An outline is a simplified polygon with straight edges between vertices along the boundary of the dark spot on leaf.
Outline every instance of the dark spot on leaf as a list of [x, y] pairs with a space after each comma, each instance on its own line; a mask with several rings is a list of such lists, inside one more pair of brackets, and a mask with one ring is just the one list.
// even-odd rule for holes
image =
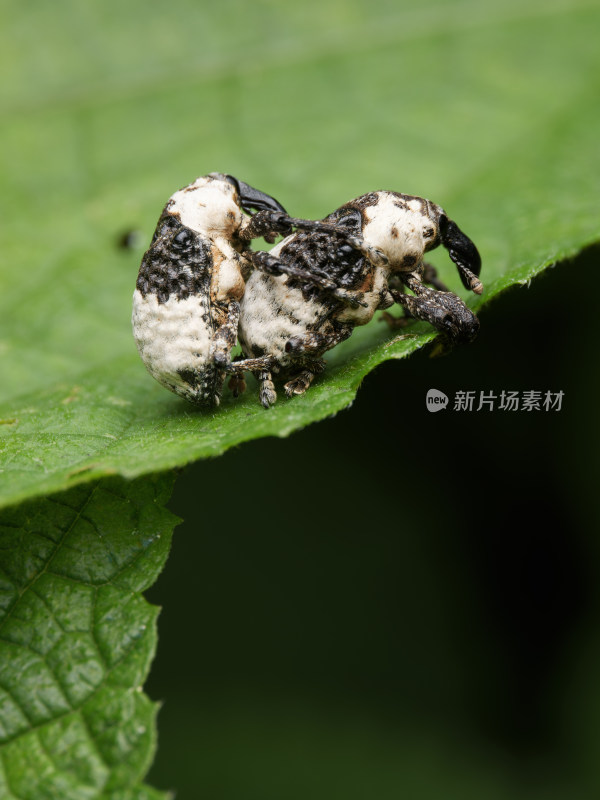
[[141, 231], [136, 229], [127, 229], [118, 234], [116, 240], [117, 247], [124, 250], [137, 250], [142, 248], [143, 235]]

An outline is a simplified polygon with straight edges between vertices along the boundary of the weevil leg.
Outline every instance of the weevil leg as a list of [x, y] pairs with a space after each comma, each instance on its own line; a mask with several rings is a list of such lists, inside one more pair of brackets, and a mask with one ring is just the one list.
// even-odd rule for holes
[[280, 261], [269, 253], [261, 251], [251, 253], [250, 258], [255, 268], [267, 274], [276, 276], [284, 274], [294, 278], [300, 279], [316, 286], [355, 308], [359, 306], [368, 307], [362, 299], [364, 295], [360, 292], [349, 291], [340, 287], [333, 281], [322, 274], [317, 274]]
[[[396, 302], [401, 305], [407, 314], [414, 319], [426, 321], [433, 325], [437, 330], [445, 332], [452, 338], [456, 338], [455, 324], [450, 313], [442, 307], [426, 298], [413, 296], [398, 292], [394, 292]], [[409, 321], [407, 317], [387, 319], [389, 325], [397, 328], [404, 327]]]
[[296, 356], [306, 357], [315, 356], [319, 356], [326, 351], [332, 348], [349, 337], [353, 330], [352, 326], [345, 325], [336, 330], [326, 333], [314, 331], [309, 332], [301, 336], [292, 337], [286, 342], [285, 349], [286, 353]]
[[266, 370], [253, 372], [259, 383], [259, 396], [261, 404], [267, 409], [274, 405], [277, 399], [277, 395], [273, 381], [271, 372]]
[[243, 358], [237, 359], [233, 362], [227, 365], [226, 370], [228, 374], [236, 375], [241, 374], [246, 371], [250, 371], [254, 372], [264, 370], [271, 370], [273, 367], [273, 357], [268, 355], [255, 358]]
[[290, 398], [296, 395], [301, 395], [305, 393], [310, 386], [315, 376], [314, 373], [308, 370], [304, 370], [284, 385], [284, 389], [287, 397]]
[[477, 335], [479, 328], [479, 320], [460, 298], [452, 292], [435, 291], [424, 286], [414, 273], [401, 277], [409, 289], [414, 292], [414, 296], [392, 289], [390, 291], [395, 300], [399, 304], [414, 318], [428, 322], [441, 332], [446, 334], [453, 343], [472, 341]]
[[[241, 372], [232, 374], [229, 380], [228, 385], [229, 390], [230, 390], [235, 398], [244, 393], [247, 387], [245, 379], [244, 372]], [[240, 354], [234, 359], [234, 363], [238, 362], [244, 358], [243, 354]]]
[[244, 371], [252, 371], [259, 383], [259, 396], [261, 404], [267, 409], [276, 402], [277, 396], [272, 379], [273, 357], [268, 355], [255, 358], [250, 358], [237, 360], [227, 366], [227, 372], [232, 376], [229, 384], [235, 394], [235, 389], [243, 384], [245, 389], [245, 383], [243, 375]]
[[378, 320], [380, 322], [385, 322], [390, 330], [394, 331], [405, 327], [411, 322], [412, 318], [407, 309], [404, 309], [405, 314], [401, 317], [396, 317], [384, 309], [388, 308], [397, 302], [395, 298], [396, 293], [404, 293], [404, 285], [397, 275], [392, 275], [389, 281], [388, 289], [378, 307], [378, 310], [384, 310]]
[[321, 359], [314, 361], [306, 361], [304, 365], [305, 367], [301, 372], [291, 379], [283, 386], [287, 397], [304, 394], [310, 386], [316, 375], [321, 373], [325, 368], [325, 362]]
[[249, 242], [253, 239], [263, 237], [269, 242], [274, 242], [277, 235], [288, 235], [292, 233], [292, 229], [289, 216], [284, 212], [265, 210], [260, 210], [251, 217], [244, 219], [238, 233], [241, 240], [245, 242]]
[[[476, 318], [460, 297], [451, 291], [435, 291], [423, 285], [418, 275], [412, 273], [401, 277], [404, 283], [416, 296], [426, 299], [443, 307], [453, 314], [456, 318], [459, 325], [469, 325], [471, 320]], [[477, 320], [476, 324], [478, 331], [479, 325]]]
[[316, 231], [339, 234], [347, 237], [346, 231], [329, 223], [299, 218], [290, 217], [286, 212], [264, 209], [259, 211], [248, 219], [244, 219], [238, 233], [242, 241], [249, 241], [255, 238], [262, 237], [271, 242], [279, 235], [287, 236], [291, 234], [294, 228], [310, 231]]
[[214, 335], [211, 347], [211, 357], [215, 364], [221, 367], [226, 367], [230, 362], [230, 357], [231, 351], [236, 342], [237, 336], [238, 325], [240, 314], [240, 303], [236, 301], [231, 301], [228, 307], [228, 311], [226, 321], [217, 330]]
[[244, 240], [249, 240], [273, 233], [288, 235], [292, 232], [293, 228], [309, 231], [317, 231], [340, 234], [346, 236], [346, 231], [332, 224], [319, 221], [291, 217], [286, 212], [264, 209], [257, 212], [250, 218], [243, 221], [239, 231], [239, 236]]

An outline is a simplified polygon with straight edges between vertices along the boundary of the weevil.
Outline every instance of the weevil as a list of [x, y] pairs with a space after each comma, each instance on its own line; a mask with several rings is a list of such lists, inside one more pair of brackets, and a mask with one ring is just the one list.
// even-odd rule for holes
[[161, 214], [149, 248], [142, 258], [133, 299], [132, 325], [138, 351], [150, 374], [165, 387], [194, 403], [202, 405], [218, 405], [232, 348], [236, 342], [240, 305], [246, 280], [252, 269], [251, 239], [263, 236], [272, 243], [278, 233], [290, 233], [292, 221], [281, 204], [272, 197], [227, 174], [211, 172], [171, 195]]
[[[229, 366], [234, 392], [243, 391], [243, 370], [251, 370], [258, 377], [260, 402], [267, 408], [275, 403], [277, 397], [272, 377], [281, 372], [291, 377], [284, 386], [287, 397], [303, 394], [325, 366], [324, 353], [349, 337], [355, 326], [369, 323], [376, 311], [390, 308], [395, 303], [400, 304], [408, 315], [429, 322], [453, 342], [473, 340], [479, 328], [479, 320], [462, 300], [439, 282], [432, 267], [423, 261], [424, 254], [441, 244], [447, 249], [466, 288], [480, 294], [484, 289], [478, 277], [482, 261], [475, 245], [446, 214], [441, 207], [423, 198], [387, 191], [379, 191], [364, 195], [342, 206], [323, 220], [326, 227], [298, 231], [284, 239], [269, 253], [255, 253], [255, 261], [262, 271], [251, 274], [241, 305], [238, 336], [245, 357]], [[332, 292], [331, 285], [345, 290], [345, 298]], [[405, 294], [406, 287], [414, 294]]]

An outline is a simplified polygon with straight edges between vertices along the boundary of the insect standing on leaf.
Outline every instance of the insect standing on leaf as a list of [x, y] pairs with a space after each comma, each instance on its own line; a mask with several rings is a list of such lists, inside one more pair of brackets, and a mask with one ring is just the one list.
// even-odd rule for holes
[[[227, 174], [212, 173], [199, 179], [172, 195], [160, 216], [150, 247], [143, 256], [134, 293], [132, 321], [134, 336], [142, 360], [153, 377], [167, 388], [194, 403], [205, 405], [218, 405], [231, 351], [236, 342], [240, 306], [246, 279], [252, 270], [254, 253], [249, 246], [250, 240], [261, 236], [273, 243], [278, 233], [289, 234], [296, 223], [300, 225], [305, 221], [290, 218], [283, 207], [272, 197]], [[344, 289], [337, 289], [338, 296], [345, 296]]]
[[[463, 301], [438, 282], [433, 267], [422, 262], [424, 253], [442, 244], [456, 265], [464, 286], [480, 295], [483, 287], [478, 277], [482, 262], [475, 245], [447, 216], [441, 207], [425, 199], [393, 192], [379, 191], [361, 196], [338, 209], [322, 221], [332, 230], [323, 227], [298, 231], [281, 242], [269, 253], [255, 253], [255, 261], [262, 271], [250, 275], [241, 305], [239, 336], [245, 358], [229, 366], [234, 392], [244, 390], [243, 371], [250, 370], [258, 377], [260, 402], [267, 408], [276, 402], [273, 374], [283, 373], [290, 376], [284, 388], [288, 397], [306, 392], [315, 375], [324, 369], [323, 354], [350, 336], [355, 326], [368, 323], [377, 310], [400, 304], [411, 317], [429, 322], [448, 337], [451, 342], [470, 341], [477, 335], [480, 323]], [[346, 298], [332, 293], [331, 285], [346, 291]], [[312, 275], [310, 282], [304, 279], [306, 272]], [[392, 324], [405, 324], [390, 317]], [[429, 288], [426, 283], [438, 286], [437, 290]]]

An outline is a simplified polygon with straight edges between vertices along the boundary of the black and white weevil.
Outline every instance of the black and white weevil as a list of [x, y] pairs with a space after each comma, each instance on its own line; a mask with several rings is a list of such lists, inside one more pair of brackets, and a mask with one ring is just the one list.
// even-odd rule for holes
[[292, 232], [291, 221], [284, 209], [274, 198], [229, 175], [212, 173], [198, 179], [172, 195], [162, 212], [149, 248], [142, 258], [133, 299], [132, 325], [138, 351], [149, 372], [161, 384], [192, 402], [203, 405], [218, 405], [231, 350], [236, 341], [241, 299], [244, 293], [245, 281], [252, 269], [250, 240], [262, 236], [273, 243], [277, 234]]
[[[287, 396], [302, 394], [308, 389], [315, 375], [324, 369], [323, 354], [350, 336], [355, 326], [368, 323], [376, 311], [399, 303], [411, 317], [429, 322], [453, 341], [471, 341], [477, 334], [480, 323], [463, 301], [436, 280], [433, 268], [423, 262], [424, 253], [442, 244], [456, 265], [465, 287], [479, 294], [484, 289], [479, 279], [481, 260], [475, 245], [447, 216], [441, 207], [423, 198], [387, 191], [379, 191], [364, 195], [344, 205], [325, 218], [321, 227], [299, 231], [283, 240], [269, 253], [255, 253], [255, 261], [262, 271], [253, 273], [248, 280], [241, 306], [239, 337], [246, 358], [229, 365], [235, 392], [243, 388], [243, 370], [252, 370], [259, 380], [261, 403], [267, 408], [277, 400], [271, 374], [282, 372], [291, 376], [284, 388]], [[331, 285], [346, 291], [346, 297], [332, 294]], [[428, 288], [424, 283], [432, 283], [438, 290]], [[312, 275], [308, 282], [305, 278], [307, 271]], [[405, 294], [405, 286], [414, 294]]]

